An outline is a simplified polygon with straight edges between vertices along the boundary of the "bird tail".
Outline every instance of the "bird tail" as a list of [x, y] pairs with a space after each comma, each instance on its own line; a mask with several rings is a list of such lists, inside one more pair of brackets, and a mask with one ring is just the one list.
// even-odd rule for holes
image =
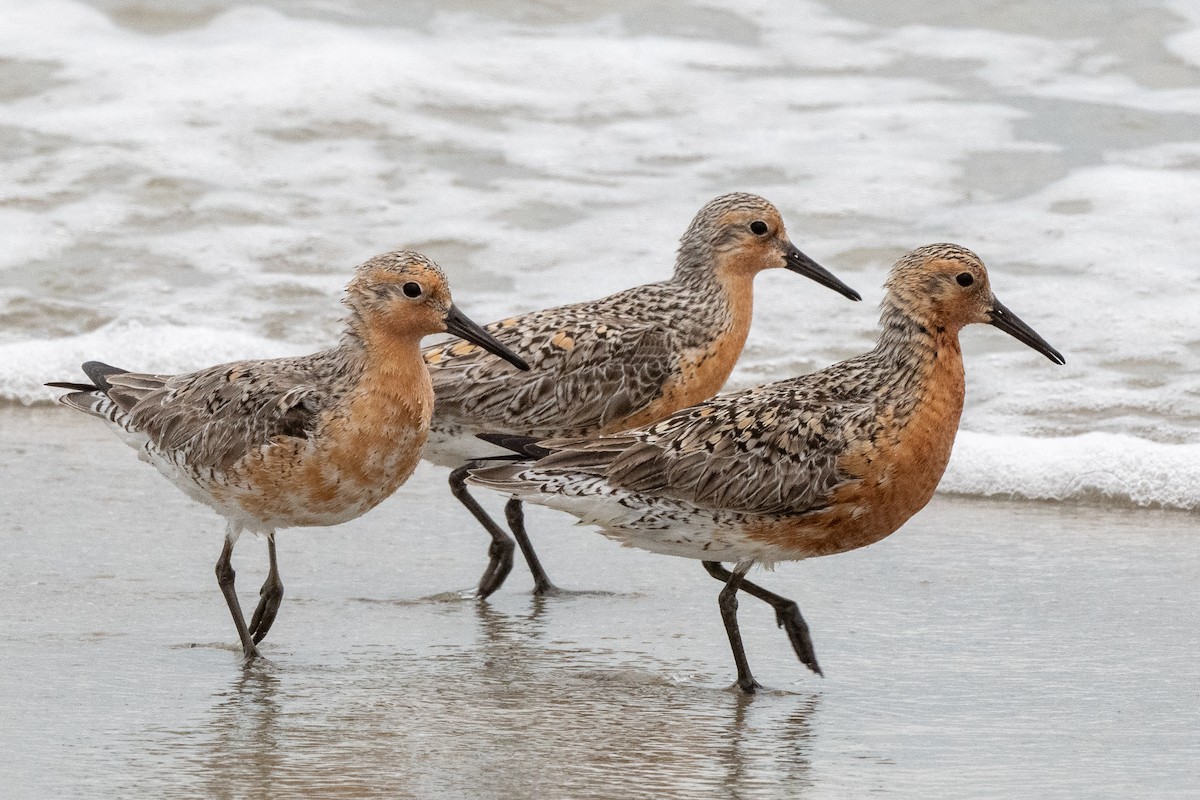
[[477, 433], [477, 438], [511, 451], [516, 455], [499, 457], [515, 461], [515, 456], [527, 459], [539, 459], [551, 454], [552, 450], [539, 444], [539, 439], [534, 437], [505, 434]]
[[481, 486], [514, 496], [529, 488], [518, 477], [530, 467], [531, 463], [527, 458], [503, 463], [494, 462], [485, 466], [473, 466], [469, 471], [468, 483]]
[[126, 372], [125, 370], [97, 361], [90, 361], [82, 364], [82, 370], [93, 383], [89, 384], [61, 381], [45, 383], [48, 387], [72, 390], [67, 394], [59, 397], [58, 401], [64, 405], [96, 416], [107, 417], [113, 402], [108, 398], [108, 392], [112, 387], [108, 380], [109, 376]]

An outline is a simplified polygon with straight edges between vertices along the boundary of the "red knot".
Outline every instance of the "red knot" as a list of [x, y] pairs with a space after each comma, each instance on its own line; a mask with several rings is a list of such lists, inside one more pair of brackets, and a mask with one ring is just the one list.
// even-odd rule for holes
[[[580, 436], [615, 431], [655, 422], [676, 411], [712, 397], [725, 383], [743, 348], [751, 323], [754, 276], [766, 268], [787, 268], [858, 301], [859, 295], [791, 244], [778, 209], [761, 197], [737, 192], [714, 199], [700, 210], [681, 239], [674, 275], [668, 280], [632, 288], [602, 299], [543, 310], [495, 322], [486, 329], [501, 341], [527, 355], [532, 370], [521, 374], [471, 343], [451, 342], [427, 348], [423, 353], [432, 373], [437, 405], [424, 459], [451, 468], [450, 489], [492, 536], [488, 565], [476, 593], [484, 598], [500, 587], [512, 567], [513, 541], [470, 496], [465, 483], [468, 461], [491, 450], [475, 437], [481, 433], [502, 433], [540, 438]], [[519, 499], [507, 505], [506, 518], [534, 575], [536, 594], [554, 590], [527, 537]]]
[[[379, 255], [358, 267], [343, 299], [350, 312], [338, 346], [307, 356], [228, 363], [181, 375], [133, 373], [95, 361], [82, 366], [92, 384], [54, 383], [47, 385], [74, 390], [59, 399], [63, 404], [102, 418], [129, 445], [192, 499], [210, 506], [227, 520], [224, 546], [216, 567], [217, 579], [236, 626], [246, 661], [252, 660], [276, 616], [283, 593], [276, 560], [275, 531], [281, 527], [337, 525], [366, 513], [403, 484], [417, 464], [429, 430], [434, 400], [433, 386], [419, 349], [422, 336], [447, 331], [475, 343], [523, 370], [526, 363], [454, 307], [444, 274], [434, 263], [413, 251]], [[247, 627], [235, 591], [231, 552], [243, 529], [266, 535], [271, 566], [256, 609]]]
[[984, 265], [973, 252], [953, 244], [935, 244], [910, 252], [895, 264], [887, 281], [877, 344], [874, 350], [814, 373], [721, 396], [678, 412], [657, 423], [612, 434], [544, 441], [499, 436], [492, 439], [530, 458], [517, 463], [474, 470], [469, 482], [570, 513], [620, 542], [659, 553], [701, 560], [710, 575], [726, 583], [718, 601], [737, 667], [737, 686], [747, 693], [759, 688], [747, 664], [736, 620], [739, 589], [770, 604], [801, 662], [820, 674], [807, 627], [796, 604], [745, 579], [749, 567], [844, 552], [874, 543], [892, 533], [930, 500], [948, 462], [963, 406], [965, 383], [958, 331], [970, 323], [991, 323], [1061, 365], [1063, 357], [994, 297]]

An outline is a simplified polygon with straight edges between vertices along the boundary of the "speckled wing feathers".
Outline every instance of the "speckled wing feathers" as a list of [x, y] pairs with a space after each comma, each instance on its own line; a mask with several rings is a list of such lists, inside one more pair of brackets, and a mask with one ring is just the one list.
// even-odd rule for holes
[[[300, 368], [300, 363], [274, 362], [238, 362], [168, 379], [159, 389], [148, 390], [130, 411], [135, 425], [147, 433], [158, 448], [170, 451], [187, 449], [190, 463], [220, 470], [230, 467], [252, 449], [268, 443], [279, 436], [306, 437], [324, 403], [327, 390], [318, 376]], [[124, 385], [124, 375], [109, 380]]]
[[86, 407], [75, 401], [69, 404], [106, 418], [127, 430], [140, 432], [160, 452], [186, 452], [188, 462], [197, 468], [221, 471], [231, 466], [252, 449], [268, 443], [279, 436], [306, 437], [314, 425], [320, 410], [328, 403], [331, 381], [323, 378], [320, 359], [307, 358], [236, 362], [176, 376], [118, 372], [105, 375], [109, 387], [105, 393], [99, 388], [90, 393], [96, 398]]
[[424, 349], [436, 396], [434, 425], [460, 423], [482, 431], [522, 433], [541, 437], [596, 431], [649, 405], [661, 392], [664, 385], [677, 370], [681, 347], [677, 333], [663, 324], [659, 315], [621, 313], [621, 296], [617, 294], [605, 308], [578, 309], [567, 307], [539, 312], [485, 326], [496, 338], [524, 355], [533, 369], [520, 373], [482, 349], [456, 341]]
[[824, 498], [849, 476], [839, 474], [837, 460], [851, 442], [867, 437], [876, 415], [874, 406], [858, 398], [837, 396], [824, 387], [801, 378], [725, 395], [677, 413], [654, 425], [610, 436], [543, 442], [556, 451], [525, 470], [545, 475], [573, 473], [602, 477], [608, 486], [632, 492], [681, 500], [703, 507], [758, 514], [803, 513], [820, 507]]

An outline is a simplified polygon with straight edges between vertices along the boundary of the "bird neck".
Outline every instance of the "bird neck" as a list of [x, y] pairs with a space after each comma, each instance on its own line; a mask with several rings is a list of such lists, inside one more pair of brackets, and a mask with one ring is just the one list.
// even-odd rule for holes
[[398, 406], [409, 416], [418, 420], [431, 414], [432, 388], [430, 377], [420, 352], [421, 336], [414, 332], [394, 330], [382, 325], [352, 325], [344, 332], [339, 349], [351, 372], [357, 376], [359, 403], [369, 396], [372, 403]]
[[361, 509], [371, 508], [390, 494], [412, 473], [427, 435], [433, 404], [432, 384], [420, 356], [417, 338], [388, 334], [382, 330], [349, 326], [331, 356], [339, 362], [334, 372], [346, 383], [338, 388], [336, 405], [325, 410], [322, 420], [323, 432], [301, 478], [309, 482], [310, 492], [332, 504], [339, 495], [352, 496]]
[[693, 252], [680, 248], [671, 282], [677, 285], [693, 291], [701, 291], [710, 290], [719, 284], [715, 267], [715, 254], [708, 252]]
[[[684, 314], [675, 332], [682, 342], [689, 340], [688, 330], [699, 337], [694, 346], [710, 348], [715, 340], [720, 340], [721, 351], [736, 360], [748, 335], [753, 313], [753, 290], [754, 272], [738, 268], [736, 263], [705, 264], [702, 268], [678, 268], [670, 283], [675, 295], [673, 302]], [[717, 385], [718, 389], [732, 368], [732, 362]]]
[[885, 299], [880, 324], [881, 329], [876, 346], [871, 355], [884, 385], [879, 388], [892, 400], [897, 421], [901, 421], [921, 409], [936, 405], [946, 422], [956, 427], [962, 410], [965, 382], [957, 326], [942, 325], [915, 317]]

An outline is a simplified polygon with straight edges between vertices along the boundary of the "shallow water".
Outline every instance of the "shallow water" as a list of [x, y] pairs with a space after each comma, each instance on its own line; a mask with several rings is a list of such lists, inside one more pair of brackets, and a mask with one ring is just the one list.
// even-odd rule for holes
[[[1200, 578], [1194, 517], [1176, 512], [1102, 510], [1083, 506], [939, 500], [896, 535], [868, 549], [755, 574], [761, 582], [800, 602], [827, 677], [819, 679], [797, 664], [767, 608], [745, 598], [740, 614], [752, 668], [768, 691], [749, 699], [728, 691], [734, 672], [716, 607], [717, 584], [697, 564], [625, 550], [553, 513], [532, 509], [530, 527], [548, 568], [561, 586], [598, 592], [538, 600], [521, 565], [493, 601], [481, 605], [446, 592], [470, 587], [483, 567], [486, 539], [444, 492], [445, 470], [426, 468], [376, 512], [339, 528], [283, 532], [278, 545], [286, 598], [259, 665], [244, 671], [213, 572], [222, 526], [214, 514], [186, 500], [99, 425], [62, 411], [2, 411], [0, 547], [6, 554], [0, 634], [0, 781], [7, 797], [84, 796], [165, 797], [381, 796], [423, 798], [797, 798], [1195, 797], [1200, 791], [1200, 667], [1194, 605]], [[251, 604], [266, 567], [265, 546], [247, 536], [234, 554], [244, 606]]]
[[1060, 369], [993, 329], [965, 332], [969, 385], [964, 431], [943, 486], [948, 492], [1051, 498], [1108, 496], [1128, 503], [1193, 508], [1200, 504], [1200, 305], [1200, 9], [1189, 0], [946, 3], [764, 0], [696, 5], [685, 0], [568, 2], [284, 3], [0, 0], [0, 228], [0, 402], [50, 402], [44, 380], [76, 374], [78, 363], [95, 357], [137, 370], [182, 371], [225, 360], [314, 350], [336, 337], [339, 293], [355, 263], [397, 246], [419, 248], [447, 267], [460, 306], [481, 320], [599, 295], [666, 275], [678, 237], [701, 204], [727, 190], [757, 191], [781, 206], [794, 241], [865, 295], [860, 306], [785, 273], [759, 277], [755, 326], [732, 384], [740, 386], [810, 371], [870, 346], [885, 269], [902, 251], [933, 241], [954, 240], [976, 249], [990, 266], [997, 295], [1067, 355]]

